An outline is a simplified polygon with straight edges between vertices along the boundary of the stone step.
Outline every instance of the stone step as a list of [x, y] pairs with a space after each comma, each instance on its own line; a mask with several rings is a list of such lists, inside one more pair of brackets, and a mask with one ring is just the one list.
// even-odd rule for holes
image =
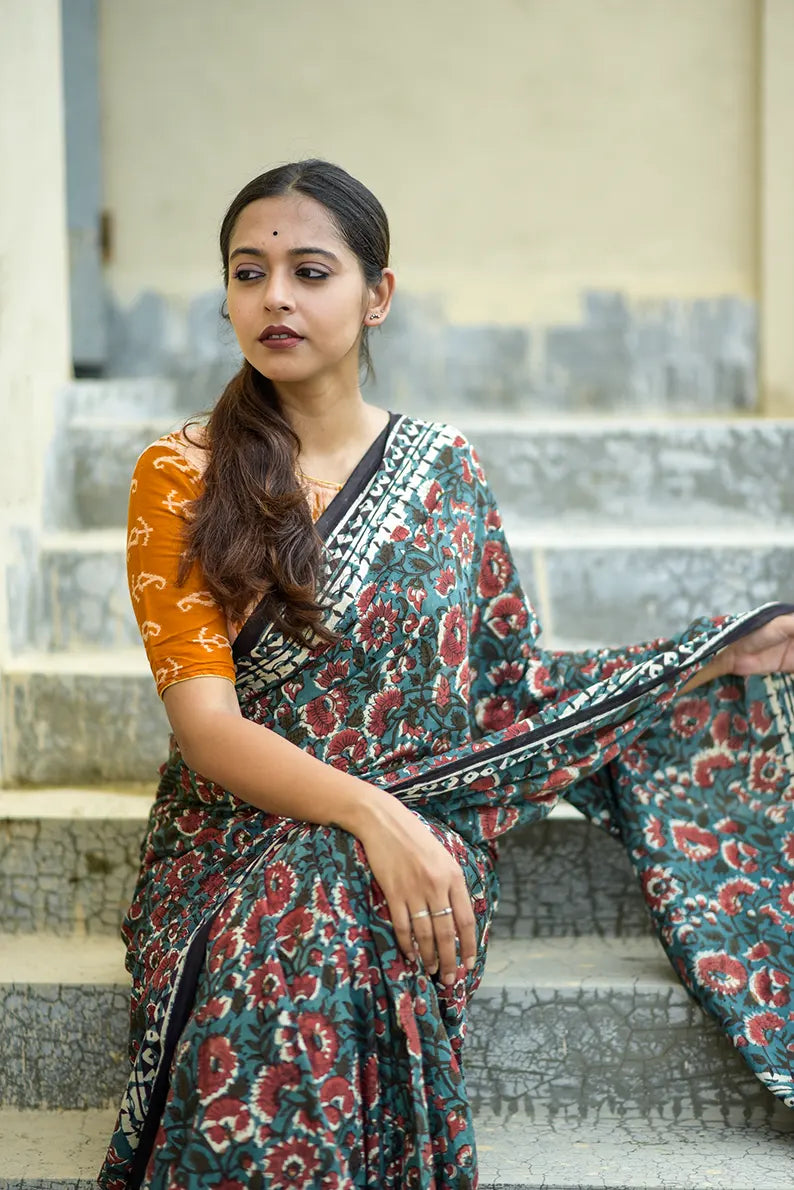
[[[523, 583], [540, 616], [549, 646], [563, 643], [575, 647], [626, 643], [674, 633], [699, 615], [743, 609], [776, 599], [791, 599], [794, 586], [794, 528], [756, 530], [596, 530], [539, 528], [512, 531], [509, 538]], [[42, 592], [41, 613], [34, 626], [36, 649], [70, 651], [140, 648], [140, 638], [127, 589], [124, 531], [108, 529], [83, 532], [49, 534], [43, 538], [39, 572]]]
[[[751, 1075], [733, 1048], [704, 1017], [675, 978], [656, 941], [581, 938], [523, 942], [493, 940], [483, 984], [472, 1002], [467, 1050], [467, 1081], [473, 1105], [507, 1120], [517, 1112], [570, 1127], [585, 1119], [592, 1123], [712, 1124], [772, 1123], [794, 1127], [794, 1116]], [[0, 1011], [15, 1029], [0, 1031], [0, 1107], [97, 1108], [117, 1103], [127, 1075], [128, 985], [121, 942], [100, 938], [71, 939], [41, 934], [0, 937]]]
[[770, 1122], [794, 1128], [794, 1115], [755, 1078], [736, 1051], [680, 984], [655, 937], [629, 938], [551, 938], [535, 940], [494, 941], [489, 951], [485, 977], [470, 1006], [470, 1029], [466, 1044], [467, 1087], [473, 1104], [506, 1120], [518, 1113], [573, 1126], [584, 1120], [597, 1124], [616, 1119], [626, 1123], [715, 1123]]
[[[0, 791], [0, 934], [44, 932], [118, 936], [119, 925], [131, 899], [139, 867], [139, 850], [155, 788], [155, 782], [117, 790], [56, 788]], [[500, 844], [501, 895], [493, 936], [499, 939], [586, 935], [632, 937], [649, 933], [650, 925], [635, 878], [621, 846], [602, 831], [590, 825], [576, 810], [562, 802], [545, 821], [513, 832]]]
[[[794, 453], [794, 421], [752, 418], [674, 419], [602, 418], [545, 419], [499, 414], [478, 415], [454, 409], [432, 414], [459, 427], [476, 446], [507, 521], [511, 526], [563, 525], [589, 527], [602, 523], [613, 526], [704, 526], [746, 528], [774, 525], [794, 527], [794, 470], [787, 463]], [[47, 523], [62, 527], [100, 528], [125, 525], [130, 475], [138, 454], [161, 434], [182, 424], [182, 418], [169, 411], [159, 417], [141, 414], [134, 420], [81, 415], [66, 426], [58, 455], [59, 481], [52, 486]]]
[[[579, 1121], [575, 1126], [518, 1115], [507, 1121], [483, 1111], [475, 1115], [481, 1190], [782, 1190], [791, 1184], [792, 1136], [772, 1125], [692, 1127], [673, 1122], [661, 1128], [613, 1123], [601, 1128]], [[0, 1190], [93, 1190], [115, 1123], [115, 1109], [84, 1111], [17, 1110], [0, 1108]]]
[[3, 713], [4, 776], [7, 784], [66, 785], [140, 781], [152, 782], [167, 752], [168, 724], [161, 702], [157, 696], [143, 648], [83, 653], [27, 654], [9, 661], [0, 678], [3, 684]]
[[66, 935], [110, 935], [118, 939], [120, 923], [131, 899], [140, 864], [140, 846], [154, 792], [154, 781], [147, 785], [115, 790], [54, 788], [0, 791], [0, 933], [32, 934], [38, 931]]

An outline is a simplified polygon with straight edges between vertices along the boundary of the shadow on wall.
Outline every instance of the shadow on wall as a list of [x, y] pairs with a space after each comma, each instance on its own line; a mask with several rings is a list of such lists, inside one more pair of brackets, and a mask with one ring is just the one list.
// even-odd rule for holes
[[[434, 413], [441, 410], [468, 409], [543, 415], [577, 413], [725, 413], [754, 410], [757, 400], [758, 316], [756, 302], [740, 297], [630, 301], [618, 292], [587, 291], [583, 296], [581, 322], [561, 325], [453, 325], [446, 318], [440, 301], [398, 294], [387, 323], [371, 338], [377, 378], [368, 391], [379, 404], [410, 413]], [[239, 352], [231, 326], [220, 317], [221, 289], [195, 297], [186, 310], [169, 303], [157, 293], [144, 293], [127, 309], [108, 296], [109, 377], [167, 376], [177, 380], [180, 410], [208, 409], [239, 364]]]

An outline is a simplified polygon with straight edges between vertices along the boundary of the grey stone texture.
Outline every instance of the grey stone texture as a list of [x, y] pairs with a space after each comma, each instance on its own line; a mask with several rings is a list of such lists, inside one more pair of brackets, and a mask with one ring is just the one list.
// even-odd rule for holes
[[580, 422], [572, 418], [569, 426], [534, 424], [527, 418], [508, 419], [499, 412], [493, 419], [458, 417], [456, 422], [476, 447], [506, 521], [521, 528], [595, 526], [619, 531], [632, 527], [775, 528], [794, 527], [794, 421], [739, 420], [626, 422], [605, 420]]
[[490, 948], [485, 980], [470, 1005], [470, 1028], [466, 1044], [467, 1085], [472, 1104], [501, 1117], [518, 1114], [575, 1126], [584, 1121], [601, 1124], [610, 1120], [650, 1122], [661, 1128], [666, 1122], [737, 1123], [779, 1121], [794, 1128], [794, 1115], [754, 1077], [732, 1046], [677, 982], [657, 942], [641, 939], [563, 939], [495, 944]]
[[130, 903], [140, 863], [140, 846], [145, 830], [145, 821], [132, 819], [58, 818], [0, 819], [0, 933], [31, 934], [40, 930], [65, 935], [108, 935], [118, 938], [121, 920]]
[[76, 548], [45, 547], [41, 552], [40, 569], [43, 614], [36, 628], [36, 643], [40, 649], [59, 651], [97, 649], [101, 650], [139, 648], [141, 641], [128, 593], [124, 536], [120, 532], [116, 548], [86, 548], [89, 536]]
[[69, 984], [54, 982], [50, 984], [0, 984], [0, 1017], [4, 1023], [0, 1033], [0, 1106], [24, 1108], [54, 1107], [91, 1108], [118, 1102], [128, 1075], [127, 1040], [129, 993], [127, 985]]
[[60, 672], [43, 666], [37, 671], [8, 669], [1, 675], [3, 684], [4, 738], [6, 781], [21, 784], [63, 784], [153, 780], [167, 753], [168, 729], [166, 716], [148, 671], [130, 672]]
[[552, 817], [511, 832], [499, 844], [500, 897], [492, 933], [493, 940], [538, 939], [563, 936], [576, 937], [645, 937], [652, 927], [635, 876], [621, 844], [581, 817]]
[[[613, 546], [594, 549], [549, 549], [540, 554], [545, 570], [544, 601], [538, 608], [548, 645], [575, 648], [596, 645], [620, 645], [670, 636], [700, 616], [743, 611], [770, 601], [794, 602], [794, 538], [789, 548], [767, 548], [746, 543], [728, 549], [684, 544], [666, 548]], [[518, 548], [514, 555], [521, 576], [537, 563], [537, 553]]]
[[783, 1190], [791, 1185], [792, 1134], [773, 1125], [693, 1128], [676, 1123], [654, 1128], [623, 1123], [597, 1127], [580, 1122], [574, 1127], [566, 1121], [542, 1123], [517, 1115], [506, 1121], [481, 1113], [475, 1118], [480, 1172], [480, 1190]]
[[[623, 409], [676, 412], [745, 410], [755, 406], [758, 339], [756, 302], [736, 296], [689, 300], [631, 300], [618, 291], [583, 291], [580, 320], [560, 325], [450, 324], [441, 301], [431, 296], [397, 293], [388, 320], [369, 337], [377, 378], [371, 386], [379, 401], [410, 412], [500, 404], [504, 408], [550, 412], [599, 412]], [[220, 288], [198, 296], [185, 308], [149, 291], [125, 308], [108, 296], [109, 364], [112, 376], [164, 375], [174, 380], [180, 405], [193, 411], [211, 406], [241, 359], [233, 331], [219, 313], [224, 293]]]

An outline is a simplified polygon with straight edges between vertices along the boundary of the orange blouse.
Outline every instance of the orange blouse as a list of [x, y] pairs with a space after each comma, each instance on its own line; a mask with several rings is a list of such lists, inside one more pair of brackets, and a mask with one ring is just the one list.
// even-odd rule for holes
[[[128, 515], [127, 568], [129, 588], [133, 607], [159, 695], [171, 684], [199, 676], [219, 676], [235, 682], [235, 670], [231, 645], [243, 622], [231, 622], [209, 592], [199, 563], [194, 563], [183, 586], [176, 587], [187, 505], [199, 496], [202, 486], [204, 452], [188, 443], [178, 434], [168, 434], [151, 445], [138, 457], [131, 483]], [[313, 521], [317, 520], [339, 490], [337, 485], [303, 476]]]

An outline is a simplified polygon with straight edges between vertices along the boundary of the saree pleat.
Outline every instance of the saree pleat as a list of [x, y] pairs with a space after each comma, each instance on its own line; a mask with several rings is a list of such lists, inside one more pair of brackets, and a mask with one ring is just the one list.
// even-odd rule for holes
[[324, 760], [388, 789], [421, 818], [462, 866], [475, 910], [479, 951], [475, 969], [448, 988], [400, 954], [383, 894], [371, 876], [361, 844], [343, 831], [269, 816], [188, 769], [173, 739], [141, 850], [141, 873], [122, 929], [132, 981], [129, 1084], [99, 1182], [105, 1190], [291, 1187], [466, 1190], [477, 1186], [476, 1151], [464, 1071], [466, 1007], [481, 978], [498, 889], [494, 842], [513, 827], [540, 819], [564, 796], [624, 842], [660, 936], [685, 985], [717, 1020], [768, 1087], [794, 1106], [791, 1078], [794, 903], [794, 774], [791, 679], [724, 679], [676, 700], [676, 693], [715, 651], [788, 608], [773, 604], [742, 616], [700, 621], [675, 638], [621, 649], [568, 654], [544, 651], [504, 535], [498, 510], [471, 447], [453, 428], [393, 418], [382, 458], [327, 511], [325, 596], [339, 643], [313, 650], [282, 638], [260, 617], [236, 651], [238, 697], [243, 714]]

